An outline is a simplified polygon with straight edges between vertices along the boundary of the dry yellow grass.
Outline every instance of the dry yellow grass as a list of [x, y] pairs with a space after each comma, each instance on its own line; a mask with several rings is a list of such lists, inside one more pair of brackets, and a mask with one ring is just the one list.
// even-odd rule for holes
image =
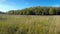
[[4, 16], [5, 15], [1, 16], [0, 17], [2, 20], [0, 20], [0, 34], [60, 34], [60, 16], [35, 16], [31, 15], [33, 16], [29, 15], [30, 16], [26, 15], [6, 15]]

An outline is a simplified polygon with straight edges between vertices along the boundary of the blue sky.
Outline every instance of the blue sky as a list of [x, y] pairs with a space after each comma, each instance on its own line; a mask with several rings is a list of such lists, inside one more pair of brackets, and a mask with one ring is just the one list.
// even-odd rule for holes
[[51, 6], [56, 7], [60, 6], [60, 0], [0, 0], [0, 11], [1, 11], [5, 12], [9, 10], [14, 10], [23, 9], [28, 7], [39, 6]]

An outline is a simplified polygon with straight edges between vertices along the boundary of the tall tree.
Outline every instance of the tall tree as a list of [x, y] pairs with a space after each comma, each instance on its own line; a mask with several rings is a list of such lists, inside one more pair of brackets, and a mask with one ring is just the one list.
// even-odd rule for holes
[[54, 9], [52, 8], [49, 9], [49, 14], [52, 15], [54, 15]]

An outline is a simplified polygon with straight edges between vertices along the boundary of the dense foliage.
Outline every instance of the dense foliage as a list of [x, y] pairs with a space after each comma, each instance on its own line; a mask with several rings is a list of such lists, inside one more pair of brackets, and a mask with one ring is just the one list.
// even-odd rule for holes
[[54, 7], [42, 7], [38, 6], [40, 7], [35, 7], [27, 8], [20, 10], [11, 10], [7, 12], [8, 14], [21, 15], [60, 15], [60, 8]]

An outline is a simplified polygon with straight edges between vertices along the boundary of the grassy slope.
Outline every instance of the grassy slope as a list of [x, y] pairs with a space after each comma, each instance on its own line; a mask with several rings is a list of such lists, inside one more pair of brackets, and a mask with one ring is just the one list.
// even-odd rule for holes
[[15, 15], [0, 15], [0, 34], [60, 34], [60, 16], [29, 16]]

